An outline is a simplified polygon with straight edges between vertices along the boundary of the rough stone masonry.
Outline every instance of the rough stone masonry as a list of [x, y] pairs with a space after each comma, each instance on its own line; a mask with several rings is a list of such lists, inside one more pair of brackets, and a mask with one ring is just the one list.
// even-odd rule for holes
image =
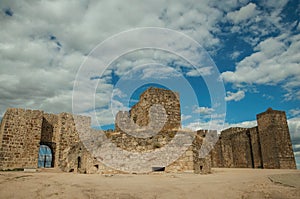
[[[285, 112], [269, 109], [265, 112], [257, 115], [258, 126], [251, 128], [232, 128], [222, 131], [218, 141], [211, 153], [204, 158], [199, 158], [199, 151], [208, 131], [203, 129], [196, 132], [181, 129], [181, 118], [179, 94], [166, 89], [156, 88], [149, 88], [141, 95], [138, 103], [132, 107], [129, 112], [118, 112], [116, 119], [115, 130], [102, 131], [90, 128], [91, 118], [82, 116], [76, 116], [69, 113], [51, 114], [38, 110], [28, 110], [17, 108], [9, 108], [2, 119], [0, 130], [0, 170], [32, 168], [38, 168], [41, 157], [39, 150], [42, 145], [49, 148], [51, 158], [46, 161], [51, 161], [51, 167], [57, 168], [67, 172], [94, 173], [128, 173], [125, 167], [113, 168], [101, 161], [102, 156], [96, 157], [93, 152], [97, 150], [103, 143], [104, 137], [120, 149], [135, 153], [144, 153], [163, 149], [179, 134], [192, 138], [192, 142], [182, 155], [174, 148], [172, 153], [178, 153], [179, 158], [168, 164], [158, 161], [151, 165], [152, 171], [179, 172], [210, 173], [212, 167], [235, 167], [292, 169], [296, 168]], [[125, 132], [131, 129], [133, 124], [137, 126], [132, 133], [141, 135], [160, 126], [157, 133], [149, 137], [133, 136]], [[79, 119], [88, 137], [80, 136], [75, 124], [74, 118]], [[154, 123], [149, 115], [151, 111], [159, 121], [166, 121], [162, 124]], [[166, 112], [150, 109], [155, 104], [162, 106]], [[85, 147], [87, 142], [91, 142], [92, 150]], [[135, 163], [142, 166], [146, 160], [140, 160]], [[118, 157], [110, 156], [113, 160]], [[82, 139], [86, 139], [84, 143]]]
[[222, 131], [218, 141], [212, 151], [212, 167], [239, 168], [255, 168], [278, 169], [296, 169], [296, 165], [293, 151], [285, 111], [272, 110], [270, 107], [266, 112], [261, 113], [257, 115], [257, 122], [258, 126], [250, 128], [230, 128]]

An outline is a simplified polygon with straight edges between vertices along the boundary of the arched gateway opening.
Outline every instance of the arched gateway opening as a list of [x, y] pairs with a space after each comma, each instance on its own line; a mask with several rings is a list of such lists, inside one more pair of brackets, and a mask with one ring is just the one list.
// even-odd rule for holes
[[51, 148], [49, 146], [41, 144], [39, 149], [38, 166], [40, 168], [49, 168], [53, 167], [53, 157]]

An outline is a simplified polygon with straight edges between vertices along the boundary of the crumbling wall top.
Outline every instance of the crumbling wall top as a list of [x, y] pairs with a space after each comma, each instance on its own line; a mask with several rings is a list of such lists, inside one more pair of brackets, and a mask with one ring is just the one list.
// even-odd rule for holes
[[268, 108], [266, 111], [261, 113], [257, 114], [257, 119], [264, 116], [264, 115], [275, 114], [281, 114], [285, 115], [285, 111], [275, 110], [271, 109], [273, 108]]

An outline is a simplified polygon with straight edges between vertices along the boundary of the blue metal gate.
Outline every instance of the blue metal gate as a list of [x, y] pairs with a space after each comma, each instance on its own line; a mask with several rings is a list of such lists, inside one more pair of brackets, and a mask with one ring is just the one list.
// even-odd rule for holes
[[38, 163], [38, 167], [41, 168], [48, 168], [52, 167], [52, 152], [50, 148], [46, 145], [40, 145], [39, 152]]

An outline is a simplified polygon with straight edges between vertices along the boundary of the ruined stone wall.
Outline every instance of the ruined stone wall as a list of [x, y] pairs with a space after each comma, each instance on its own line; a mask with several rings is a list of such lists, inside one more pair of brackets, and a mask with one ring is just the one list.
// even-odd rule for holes
[[46, 145], [49, 147], [50, 147], [52, 154], [52, 165], [53, 167], [58, 165], [57, 157], [58, 155], [56, 150], [58, 145], [59, 145], [58, 140], [60, 131], [59, 130], [58, 119], [58, 115], [46, 113], [44, 113], [43, 116], [42, 129], [41, 133], [41, 137], [40, 144], [42, 145]]
[[218, 140], [214, 146], [214, 147], [211, 151], [211, 159], [212, 167], [221, 167], [219, 168], [223, 167], [223, 158], [222, 145], [222, 141], [219, 136], [219, 139]]
[[[178, 132], [175, 130], [170, 130], [166, 131], [162, 131], [155, 135], [147, 138], [138, 138], [127, 134], [123, 132], [106, 132], [107, 138], [118, 147], [124, 150], [134, 152], [142, 153], [146, 152], [150, 152], [162, 149], [171, 142], [174, 137]], [[194, 149], [191, 145], [178, 159], [169, 165], [164, 165], [158, 161], [155, 165], [151, 165], [154, 167], [165, 167], [165, 172], [175, 172], [194, 171], [194, 162], [193, 153]], [[192, 132], [180, 132], [183, 133], [187, 133], [186, 135], [192, 139]], [[174, 150], [176, 147], [180, 148], [180, 146], [173, 146], [173, 150], [176, 153], [182, 153], [178, 150]], [[143, 160], [139, 160], [136, 164], [143, 164]], [[174, 156], [174, 154], [170, 154], [166, 151], [166, 155]], [[157, 157], [152, 157], [155, 158]]]
[[211, 153], [212, 157], [212, 163], [213, 167], [239, 167], [237, 168], [245, 167], [249, 168], [288, 169], [292, 169], [296, 168], [294, 156], [287, 123], [285, 112], [268, 109], [267, 111], [257, 115], [257, 120], [258, 126], [251, 128], [230, 128], [222, 131], [219, 139]]
[[[187, 150], [182, 153], [178, 145], [171, 144], [168, 150], [165, 149], [166, 145], [170, 144], [176, 135], [190, 140], [195, 132], [180, 132], [179, 136], [176, 129], [163, 130], [152, 136], [145, 138], [140, 138], [132, 136], [121, 131], [110, 131], [104, 132], [90, 128], [90, 118], [82, 116], [77, 116], [67, 113], [62, 113], [57, 115], [51, 114], [45, 114], [41, 111], [36, 111], [20, 109], [13, 109], [6, 112], [1, 125], [1, 149], [0, 154], [1, 159], [0, 163], [1, 169], [5, 169], [33, 167], [37, 169], [38, 161], [38, 153], [40, 144], [45, 144], [51, 148], [53, 157], [53, 166], [67, 172], [94, 173], [101, 173], [105, 174], [118, 173], [125, 173], [122, 171], [111, 168], [99, 161], [103, 158], [108, 158], [97, 152], [102, 145], [107, 143], [103, 140], [107, 139], [118, 147], [123, 150], [141, 153], [162, 149], [167, 159], [181, 155], [177, 160], [172, 160], [170, 165], [166, 165], [164, 160], [155, 164], [149, 166], [160, 166], [165, 167], [165, 172], [180, 172], [197, 170], [198, 173], [206, 173], [210, 171], [210, 166], [205, 159], [201, 159], [195, 156], [195, 142]], [[137, 164], [144, 164], [144, 160], [138, 160]], [[116, 159], [113, 155], [109, 154], [116, 161], [123, 161]], [[78, 129], [84, 132], [79, 135]], [[75, 126], [75, 118], [79, 125]], [[157, 158], [154, 153], [152, 158]], [[89, 146], [89, 152], [85, 146]], [[202, 137], [198, 143], [202, 142]], [[183, 136], [184, 134], [189, 136]]]
[[[124, 150], [142, 153], [143, 152], [151, 151], [162, 148], [171, 142], [181, 125], [181, 118], [180, 107], [179, 94], [169, 90], [157, 88], [149, 88], [141, 95], [138, 103], [132, 107], [129, 112], [119, 112], [116, 117], [115, 131], [106, 132], [107, 138], [118, 147]], [[210, 164], [205, 163], [210, 160], [199, 159], [195, 154], [197, 150], [196, 150], [195, 143], [187, 149], [178, 159], [169, 165], [155, 165], [158, 166], [165, 167], [165, 172], [172, 172], [195, 171], [195, 164], [197, 164], [197, 173], [206, 173], [210, 172]], [[162, 129], [153, 136], [142, 138], [133, 136], [124, 131], [124, 129], [135, 130], [135, 133], [145, 133], [146, 136], [148, 132], [142, 129], [151, 123], [150, 121], [154, 118], [158, 123], [148, 129], [155, 131], [156, 126], [159, 126], [161, 121], [165, 119], [160, 111], [153, 111], [153, 118], [149, 117], [150, 108], [157, 104], [163, 106], [167, 116], [166, 121]], [[133, 128], [132, 121], [140, 127], [137, 128]], [[118, 124], [123, 125], [121, 129]], [[201, 144], [198, 140], [197, 144]], [[171, 157], [174, 154], [170, 154]], [[199, 170], [201, 165], [201, 171]]]
[[30, 168], [37, 168], [38, 158], [39, 145], [41, 137], [41, 131], [43, 119], [43, 112], [35, 110], [27, 110], [15, 108], [9, 108], [6, 112], [2, 120], [1, 129], [1, 134], [2, 140], [0, 150], [0, 169]]
[[266, 112], [257, 115], [258, 129], [261, 147], [262, 158], [263, 168], [281, 168], [285, 169], [290, 168], [296, 168], [296, 166], [293, 151], [289, 132], [285, 112], [283, 111], [272, 110], [270, 107]]
[[[118, 142], [114, 142], [110, 139], [114, 131], [107, 131], [107, 132], [100, 130], [93, 129], [89, 129], [89, 131], [87, 131], [82, 135], [81, 136], [81, 143], [78, 145], [84, 144], [83, 150], [79, 151], [78, 155], [76, 156], [81, 156], [84, 158], [85, 162], [81, 171], [82, 173], [83, 169], [86, 173], [88, 173], [111, 174], [124, 173], [124, 172], [108, 166], [101, 162], [104, 160], [115, 161], [123, 162], [122, 161], [122, 159], [120, 159], [112, 154], [111, 148], [107, 148], [103, 145], [115, 144]], [[100, 147], [104, 147], [105, 149], [100, 150]], [[113, 135], [116, 136], [121, 135], [118, 132], [117, 135]], [[71, 149], [69, 155], [73, 153]], [[88, 149], [85, 147], [88, 146]], [[108, 155], [109, 157], [105, 156]]]
[[178, 131], [174, 131], [170, 130], [168, 131], [164, 131], [160, 132], [154, 136], [153, 136], [146, 138], [140, 138], [132, 136], [123, 132], [114, 132], [116, 131], [110, 132], [106, 132], [106, 135], [111, 142], [115, 144], [116, 144], [116, 146], [125, 150], [137, 152], [141, 152], [150, 151], [159, 148], [163, 147], [171, 141], [174, 137], [177, 132]]
[[[112, 144], [122, 150], [137, 153], [151, 152], [155, 150], [164, 149], [172, 140], [177, 133], [177, 130], [171, 130], [158, 132], [156, 135], [145, 138], [138, 138], [121, 131], [103, 131], [92, 129], [86, 130], [86, 135], [81, 135], [81, 141], [74, 145], [74, 144], [65, 150], [62, 154], [61, 163], [60, 167], [65, 171], [74, 171], [84, 173], [100, 173], [105, 174], [124, 173], [123, 171], [114, 169], [104, 164], [98, 160], [107, 159], [104, 155], [97, 152], [99, 148], [103, 146], [105, 138]], [[194, 171], [196, 163], [198, 169], [197, 173], [210, 173], [210, 165], [206, 162], [211, 160], [208, 157], [208, 160], [199, 158], [195, 162], [195, 142], [179, 158], [169, 165], [164, 165], [158, 161], [155, 165], [149, 165], [153, 167], [159, 166], [160, 167], [165, 167], [165, 172], [177, 172]], [[168, 151], [174, 151], [169, 154], [171, 158], [175, 153], [181, 153], [181, 150], [176, 150], [178, 146], [175, 146]], [[193, 136], [194, 132], [180, 132], [183, 133], [187, 133], [188, 137]], [[145, 160], [139, 159], [136, 165], [143, 164]], [[113, 161], [119, 161], [112, 153], [110, 158], [117, 159]], [[81, 163], [78, 169], [78, 157], [80, 157]], [[85, 146], [88, 146], [90, 151], [86, 150]], [[168, 152], [166, 149], [166, 154], [168, 157]], [[203, 138], [201, 138], [198, 145]], [[84, 141], [85, 147], [82, 143]], [[154, 155], [153, 158], [157, 158]]]
[[[44, 112], [36, 110], [13, 109], [7, 110], [2, 120], [0, 128], [0, 169], [29, 168], [36, 168], [38, 161], [38, 152], [40, 144], [47, 144], [52, 150], [54, 162], [53, 166], [61, 169], [65, 171], [75, 171], [83, 173], [123, 173], [100, 162], [102, 154], [95, 153], [104, 142], [105, 139], [123, 150], [141, 153], [165, 148], [178, 134], [176, 128], [180, 124], [177, 117], [167, 116], [177, 120], [169, 121], [168, 125], [169, 129], [165, 129], [150, 137], [141, 138], [130, 135], [121, 130], [117, 131], [106, 131], [106, 132], [90, 129], [90, 118], [82, 116], [77, 116], [67, 113], [62, 113], [58, 115], [42, 113]], [[182, 154], [175, 146], [169, 151], [165, 151], [167, 155], [166, 158], [171, 158], [174, 153], [181, 153], [180, 157], [169, 165], [165, 165], [159, 162], [155, 166], [160, 166], [165, 167], [165, 172], [176, 172], [193, 171], [196, 173], [209, 173], [211, 166], [218, 167], [277, 168], [285, 169], [296, 168], [295, 161], [285, 114], [283, 111], [276, 111], [269, 109], [265, 112], [257, 115], [258, 126], [249, 129], [243, 128], [230, 128], [222, 131], [218, 141], [209, 156], [203, 157], [199, 155], [200, 148], [205, 145], [204, 141], [209, 139], [205, 130], [201, 130], [197, 132], [184, 132], [183, 130], [179, 130], [181, 134], [186, 133], [190, 136], [195, 136], [191, 146]], [[89, 144], [89, 152], [82, 143]], [[84, 132], [80, 137], [78, 129]], [[141, 103], [134, 109], [142, 108]], [[76, 119], [78, 125], [76, 127], [74, 119]], [[139, 160], [138, 164], [142, 164], [143, 160]], [[157, 102], [150, 100], [149, 104]]]
[[222, 167], [230, 168], [234, 167], [234, 156], [232, 144], [233, 144], [233, 142], [232, 137], [235, 133], [246, 130], [243, 128], [232, 128], [234, 127], [227, 129], [222, 131], [219, 139], [220, 139], [222, 155]]
[[254, 163], [253, 164], [252, 143], [250, 133], [248, 128], [233, 127], [222, 131], [216, 144], [211, 152], [212, 167], [216, 167], [235, 168], [235, 167], [242, 168], [252, 168]]
[[90, 127], [91, 122], [91, 118], [85, 116], [73, 115], [69, 113], [62, 113], [58, 115], [58, 135], [56, 141], [59, 144], [56, 150], [59, 155], [55, 157], [58, 159], [58, 163], [59, 164], [55, 165], [64, 171], [68, 172], [91, 173], [96, 173], [96, 165], [102, 163], [97, 163], [97, 161], [93, 158], [91, 154], [84, 145], [84, 140], [96, 140], [96, 138], [91, 137], [91, 133], [92, 129]]
[[[212, 164], [211, 160], [212, 158], [210, 153], [209, 152], [213, 146], [213, 144], [210, 139], [214, 136], [208, 136], [208, 130], [198, 130], [196, 133], [195, 140], [194, 138], [192, 146], [193, 148], [193, 167], [194, 173], [206, 174], [211, 173], [211, 168]], [[214, 131], [215, 135], [217, 135], [217, 131]], [[207, 142], [204, 141], [206, 140]]]
[[[181, 136], [180, 140], [188, 139], [192, 140], [196, 132], [188, 131], [184, 131], [180, 130], [178, 135], [178, 132], [174, 130], [164, 131], [154, 136], [146, 138], [139, 138], [131, 136], [123, 132], [109, 131], [104, 132], [102, 131], [91, 129], [90, 138], [85, 139], [85, 144], [89, 146], [89, 149], [95, 156], [94, 160], [91, 156], [86, 159], [89, 163], [86, 164], [85, 171], [88, 173], [121, 173], [124, 171], [114, 169], [107, 166], [97, 160], [105, 159], [108, 160], [104, 155], [97, 153], [98, 147], [102, 147], [104, 141], [103, 134], [108, 140], [112, 144], [122, 150], [137, 153], [153, 152], [156, 150], [166, 150], [165, 151], [166, 159], [171, 159], [175, 156], [180, 158], [173, 161], [169, 166], [159, 161], [152, 165], [147, 165], [152, 169], [156, 167], [164, 167], [166, 172], [184, 172], [207, 173], [211, 172], [210, 157], [206, 158], [199, 158], [199, 151], [203, 138], [195, 139], [193, 143], [182, 153], [179, 145], [174, 145], [170, 143], [175, 136]], [[140, 159], [134, 164], [143, 166], [147, 160]], [[72, 163], [67, 166], [69, 168], [76, 167], [76, 163]], [[164, 148], [169, 144], [170, 144], [168, 150]], [[111, 158], [118, 160], [111, 154]], [[156, 159], [155, 152], [152, 158]], [[176, 153], [181, 154], [180, 156], [176, 155]], [[78, 151], [74, 153], [80, 154]], [[68, 156], [72, 156], [73, 152]], [[70, 151], [75, 151], [72, 148]], [[71, 160], [78, 155], [75, 155]]]
[[171, 165], [166, 166], [165, 171], [168, 172], [194, 172], [194, 159], [193, 146], [190, 146], [178, 159], [170, 164]]
[[[201, 147], [202, 147], [205, 139], [210, 139], [206, 137], [208, 130], [199, 130], [196, 132], [190, 132], [191, 135], [193, 140], [191, 146], [175, 161], [166, 167], [166, 172], [193, 172], [199, 174], [206, 174], [211, 173], [211, 168], [212, 164], [211, 159], [212, 158], [208, 151], [207, 155], [200, 156], [200, 152], [204, 152], [207, 148], [208, 150], [210, 147], [203, 149], [204, 151], [201, 151]], [[209, 142], [208, 140], [207, 144], [211, 144], [210, 140]], [[216, 130], [215, 133], [217, 133]]]
[[[105, 154], [99, 153], [99, 148], [109, 143], [121, 150], [136, 153], [145, 153], [157, 150], [162, 151], [168, 161], [160, 160], [154, 155], [149, 158], [158, 159], [156, 165], [149, 165], [149, 167], [165, 167], [165, 172], [181, 172], [192, 171], [196, 173], [211, 173], [210, 166], [217, 167], [270, 168], [276, 168], [285, 169], [296, 168], [285, 112], [269, 109], [265, 112], [257, 115], [258, 126], [251, 128], [230, 128], [222, 131], [218, 141], [209, 155], [202, 156], [203, 149], [208, 152], [213, 147], [212, 140], [217, 134], [210, 134], [205, 130], [200, 130], [196, 132], [181, 130], [179, 95], [171, 91], [163, 89], [150, 88], [141, 95], [140, 100], [129, 112], [120, 112], [117, 116], [121, 123], [117, 123], [115, 131], [101, 131], [90, 128], [91, 121], [89, 117], [77, 116], [67, 113], [62, 113], [57, 115], [44, 113], [38, 110], [8, 109], [2, 120], [0, 128], [0, 169], [27, 168], [36, 168], [38, 164], [38, 155], [40, 143], [47, 145], [51, 148], [53, 155], [53, 166], [69, 172], [73, 171], [83, 173], [123, 173], [121, 164], [117, 170], [101, 163], [103, 159], [122, 163], [122, 160], [110, 153]], [[150, 106], [159, 104], [165, 108], [167, 115], [167, 121], [161, 130], [150, 136], [142, 137], [137, 137], [119, 128], [117, 124], [122, 124], [139, 135], [150, 133], [156, 126], [151, 127], [147, 130], [143, 129], [153, 118], [149, 117]], [[174, 146], [173, 142], [178, 136], [183, 143], [191, 138], [191, 145], [187, 145], [187, 150], [183, 152], [178, 143]], [[158, 110], [154, 112], [154, 118], [163, 121], [161, 112]], [[141, 168], [147, 159], [135, 160], [136, 165]], [[132, 121], [141, 127], [137, 129], [132, 127]], [[171, 159], [179, 156], [177, 160]], [[168, 150], [166, 146], [170, 146]]]
[[58, 125], [59, 133], [58, 131], [59, 137], [58, 135], [56, 141], [58, 144], [56, 151], [56, 153], [59, 155], [55, 157], [57, 158], [58, 162], [57, 166], [59, 167], [63, 167], [66, 165], [62, 165], [64, 158], [65, 153], [68, 153], [69, 150], [80, 141], [79, 136], [77, 129], [76, 131], [76, 127], [73, 115], [69, 113], [60, 113], [58, 116]]
[[231, 143], [233, 155], [233, 167], [244, 168], [252, 168], [251, 146], [250, 136], [247, 135], [249, 135], [246, 131], [248, 130], [244, 129], [246, 130], [239, 131], [234, 134], [231, 135]]
[[99, 168], [99, 164], [96, 159], [92, 157], [91, 153], [86, 149], [82, 142], [78, 142], [71, 147], [70, 148], [66, 153], [63, 153], [63, 160], [61, 164], [61, 169], [66, 172], [91, 173], [97, 173], [97, 172]]
[[[139, 102], [132, 107], [129, 113], [131, 120], [135, 123], [141, 127], [146, 126], [150, 123], [150, 119], [149, 114], [151, 106], [157, 104], [163, 106], [166, 112], [167, 117], [164, 125], [162, 125], [162, 131], [173, 129], [177, 129], [181, 127], [181, 116], [180, 107], [179, 94], [169, 90], [159, 88], [155, 88], [151, 87], [141, 94]], [[153, 117], [159, 124], [154, 124], [153, 129], [161, 124], [158, 122], [163, 122], [165, 118], [163, 116], [160, 111], [154, 111]], [[120, 129], [116, 123], [115, 130], [120, 132]], [[128, 123], [128, 121], [125, 122]]]
[[41, 135], [41, 142], [49, 143], [57, 141], [56, 140], [56, 139], [58, 132], [58, 115], [46, 113], [44, 113], [43, 116], [42, 130]]

